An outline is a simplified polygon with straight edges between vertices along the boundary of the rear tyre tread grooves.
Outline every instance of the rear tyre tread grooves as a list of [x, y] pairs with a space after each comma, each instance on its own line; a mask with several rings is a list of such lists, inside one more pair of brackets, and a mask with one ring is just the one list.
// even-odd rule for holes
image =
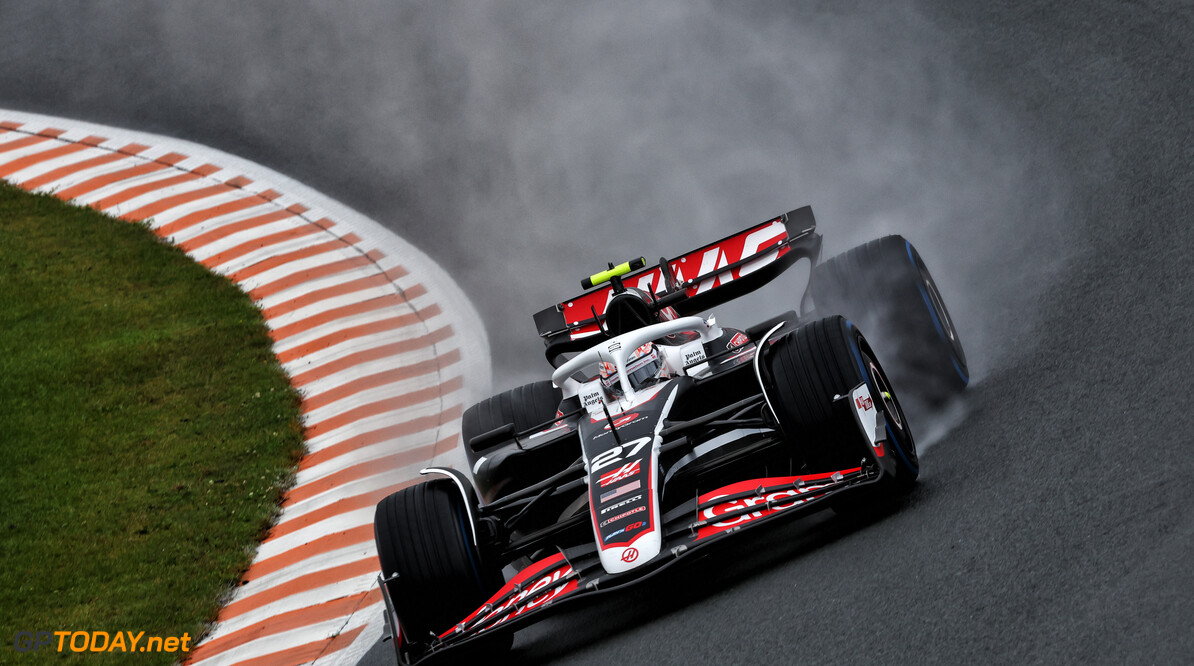
[[[968, 383], [969, 372], [961, 343], [942, 336], [934, 322], [934, 313], [943, 326], [948, 313], [941, 314], [935, 305], [927, 305], [920, 289], [928, 290], [925, 279], [932, 279], [919, 254], [903, 236], [892, 235], [873, 240], [823, 262], [814, 268], [810, 280], [810, 288], [817, 311], [823, 314], [837, 313], [847, 316], [866, 332], [871, 343], [886, 358], [897, 358], [901, 363], [892, 366], [890, 374], [895, 385], [907, 395], [913, 395], [930, 405], [943, 403]], [[958, 375], [959, 367], [965, 376]]]

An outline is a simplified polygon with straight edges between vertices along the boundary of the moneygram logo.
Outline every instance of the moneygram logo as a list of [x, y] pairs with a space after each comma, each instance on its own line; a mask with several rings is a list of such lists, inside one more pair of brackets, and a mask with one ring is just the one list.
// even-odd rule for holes
[[[631, 414], [620, 416], [612, 421], [612, 426], [616, 428], [619, 428], [632, 422], [639, 417], [639, 413], [631, 413]], [[611, 424], [606, 424], [603, 429], [606, 430], [610, 430]]]
[[16, 631], [14, 639], [14, 650], [18, 652], [36, 651], [46, 648], [59, 652], [93, 652], [97, 653], [110, 652], [189, 652], [191, 649], [189, 633], [185, 633], [180, 637], [145, 636], [145, 632], [118, 631], [109, 633], [104, 631]]

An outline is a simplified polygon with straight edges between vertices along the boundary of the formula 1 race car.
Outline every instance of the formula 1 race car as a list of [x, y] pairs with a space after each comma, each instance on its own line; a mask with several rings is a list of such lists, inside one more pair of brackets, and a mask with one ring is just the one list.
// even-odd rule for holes
[[[810, 207], [803, 207], [656, 266], [640, 258], [582, 280], [583, 294], [538, 312], [534, 318], [554, 371], [549, 379], [503, 392], [469, 408], [463, 415], [462, 438], [472, 475], [449, 468], [424, 469], [432, 478], [387, 496], [375, 509], [375, 534], [382, 572], [378, 579], [398, 660], [405, 664], [472, 646], [492, 655], [510, 647], [513, 631], [565, 605], [635, 583], [741, 531], [827, 508], [855, 512], [887, 507], [912, 488], [920, 471], [916, 447], [895, 387], [931, 402], [943, 400], [968, 384], [966, 357], [937, 288], [914, 247], [898, 235], [878, 239], [821, 263], [821, 242]], [[802, 258], [813, 266], [799, 307], [738, 331], [696, 314], [765, 285]], [[897, 355], [902, 375], [887, 375], [875, 350]]]

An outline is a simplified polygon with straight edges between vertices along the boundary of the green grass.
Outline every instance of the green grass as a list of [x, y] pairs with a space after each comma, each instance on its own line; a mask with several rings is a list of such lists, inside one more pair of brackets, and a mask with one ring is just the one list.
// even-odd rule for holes
[[[198, 637], [251, 559], [251, 549], [267, 527], [302, 449], [297, 397], [273, 356], [263, 320], [246, 295], [158, 239], [148, 229], [0, 184], [0, 631], [0, 662], [62, 659], [55, 651], [17, 653], [12, 645], [16, 631], [101, 630]], [[90, 663], [130, 661], [130, 655], [72, 654]], [[179, 655], [138, 655], [138, 663], [172, 663]]]

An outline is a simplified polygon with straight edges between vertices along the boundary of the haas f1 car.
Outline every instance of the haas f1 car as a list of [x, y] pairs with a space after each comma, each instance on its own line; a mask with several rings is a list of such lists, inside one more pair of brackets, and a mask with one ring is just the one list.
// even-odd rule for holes
[[[946, 399], [968, 383], [966, 358], [940, 294], [915, 248], [899, 235], [880, 238], [824, 262], [811, 208], [805, 206], [673, 259], [630, 261], [581, 281], [585, 292], [534, 315], [553, 371], [550, 378], [498, 394], [467, 409], [461, 434], [472, 475], [446, 467], [422, 470], [430, 479], [402, 489], [377, 504], [375, 527], [385, 611], [399, 662], [409, 664], [471, 645], [487, 652], [509, 648], [514, 630], [569, 604], [637, 582], [742, 531], [821, 510], [862, 511], [890, 505], [914, 486], [919, 470], [916, 446], [896, 389], [930, 404]], [[706, 310], [764, 286], [802, 258], [813, 266], [798, 307], [743, 329], [723, 328]], [[900, 371], [885, 373], [880, 356]]]

